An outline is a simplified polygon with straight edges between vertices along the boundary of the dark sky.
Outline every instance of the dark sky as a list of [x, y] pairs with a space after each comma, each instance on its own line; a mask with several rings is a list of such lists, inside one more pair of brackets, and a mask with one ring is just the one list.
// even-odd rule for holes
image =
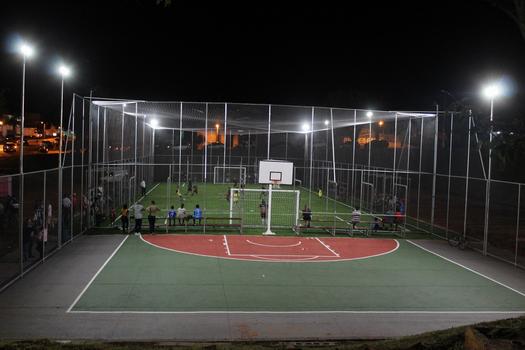
[[75, 74], [67, 84], [68, 99], [73, 91], [86, 96], [93, 87], [97, 96], [159, 100], [255, 102], [407, 110], [430, 110], [435, 102], [444, 103], [445, 96], [439, 91], [447, 90], [459, 97], [476, 96], [482, 83], [491, 77], [508, 76], [515, 82], [516, 95], [499, 104], [501, 113], [518, 114], [525, 109], [525, 40], [521, 38], [517, 26], [504, 14], [482, 0], [442, 1], [357, 1], [325, 6], [324, 2], [298, 2], [294, 5], [268, 1], [227, 4], [223, 1], [212, 4], [173, 1], [170, 7], [157, 6], [155, 0], [116, 1], [84, 1], [3, 1], [0, 16], [2, 47], [0, 58], [0, 89], [7, 89], [12, 112], [19, 113], [21, 78], [21, 59], [9, 51], [17, 35], [36, 43], [38, 55], [28, 66], [27, 111], [41, 113], [48, 118], [56, 118], [59, 110], [59, 79], [53, 74], [56, 62], [62, 59], [72, 64]]

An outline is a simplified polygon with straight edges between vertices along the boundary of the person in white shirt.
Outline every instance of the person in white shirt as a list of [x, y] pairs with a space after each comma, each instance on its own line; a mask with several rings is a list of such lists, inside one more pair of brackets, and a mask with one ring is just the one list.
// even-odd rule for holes
[[133, 210], [133, 211], [135, 219], [135, 225], [134, 229], [135, 235], [139, 235], [141, 232], [143, 214], [144, 208], [142, 204], [138, 203], [136, 203], [129, 208]]
[[353, 211], [351, 215], [352, 217], [352, 221], [351, 221], [353, 229], [356, 229], [356, 226], [360, 223], [361, 215], [360, 208], [358, 207], [356, 207], [354, 211]]
[[143, 196], [145, 196], [146, 192], [146, 184], [145, 180], [143, 180], [140, 182], [141, 194]]
[[179, 208], [177, 210], [177, 214], [176, 214], [179, 224], [179, 225], [183, 225], [186, 217], [186, 209], [184, 208], [184, 204], [181, 204]]

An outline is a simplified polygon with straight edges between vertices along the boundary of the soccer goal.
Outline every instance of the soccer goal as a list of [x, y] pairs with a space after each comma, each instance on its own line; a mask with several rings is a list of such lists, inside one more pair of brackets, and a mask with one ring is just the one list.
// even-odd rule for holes
[[[235, 217], [242, 218], [243, 226], [248, 227], [253, 227], [266, 228], [268, 218], [261, 217], [261, 204], [267, 205], [269, 198], [269, 190], [265, 185], [264, 188], [256, 189], [230, 188], [230, 208], [229, 213], [231, 218]], [[300, 190], [294, 190], [272, 189], [272, 197], [271, 224], [272, 228], [285, 228], [290, 229], [299, 224], [299, 210]], [[265, 212], [270, 213], [270, 211]]]
[[232, 183], [236, 182], [241, 184], [245, 184], [246, 180], [246, 167], [240, 166], [214, 166], [214, 173], [213, 178], [214, 184], [219, 184]]

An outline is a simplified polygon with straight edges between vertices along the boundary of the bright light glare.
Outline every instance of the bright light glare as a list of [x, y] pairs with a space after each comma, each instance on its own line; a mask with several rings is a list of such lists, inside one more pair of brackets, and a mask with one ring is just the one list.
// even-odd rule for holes
[[330, 120], [325, 120], [324, 123], [324, 125], [328, 126], [330, 122], [328, 121]]
[[159, 123], [158, 120], [154, 119], [153, 118], [150, 122], [151, 126], [154, 128], [158, 127]]
[[219, 124], [217, 124], [214, 126], [218, 129], [219, 128]]
[[489, 99], [493, 99], [502, 95], [503, 91], [503, 90], [502, 86], [498, 83], [493, 83], [488, 85], [483, 88], [482, 93], [485, 97]]
[[302, 126], [303, 131], [307, 132], [308, 131], [310, 130], [310, 127], [308, 123], [304, 123]]
[[366, 114], [367, 117], [370, 118], [373, 116], [373, 112], [372, 111], [368, 111]]
[[384, 125], [384, 121], [382, 120], [380, 120], [378, 124], [380, 125], [378, 126], [383, 126]]
[[60, 65], [58, 69], [59, 74], [64, 78], [70, 76], [71, 72], [71, 71], [67, 66], [63, 65]]
[[21, 44], [19, 50], [22, 55], [27, 58], [31, 57], [34, 53], [34, 49], [29, 45], [25, 43], [23, 44]]

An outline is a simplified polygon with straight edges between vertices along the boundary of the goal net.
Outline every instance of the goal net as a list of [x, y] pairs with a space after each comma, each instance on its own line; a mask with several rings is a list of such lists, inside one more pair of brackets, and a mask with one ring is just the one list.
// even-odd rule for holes
[[[261, 205], [263, 202], [268, 205], [269, 190], [267, 188], [263, 189], [248, 189], [230, 188], [230, 218], [237, 217], [242, 218], [243, 226], [250, 227], [266, 227], [266, 222], [261, 216]], [[300, 190], [292, 190], [272, 189], [272, 210], [266, 209], [267, 213], [271, 212], [271, 224], [272, 228], [290, 228], [298, 224], [299, 220], [299, 208]]]
[[216, 184], [234, 183], [236, 182], [243, 185], [246, 181], [246, 167], [238, 166], [239, 167], [223, 166], [215, 166], [214, 169], [213, 180], [215, 185]]

